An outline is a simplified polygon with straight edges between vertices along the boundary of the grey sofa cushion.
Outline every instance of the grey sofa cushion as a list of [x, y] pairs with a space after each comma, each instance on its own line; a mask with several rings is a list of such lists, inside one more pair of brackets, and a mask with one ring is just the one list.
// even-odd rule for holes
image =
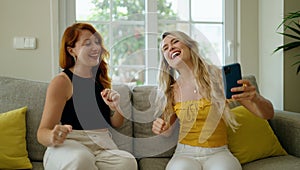
[[157, 86], [137, 86], [133, 88], [132, 92], [133, 97], [132, 101], [133, 105], [134, 135], [135, 139], [134, 140], [134, 153], [136, 157], [170, 157], [173, 155], [177, 142], [177, 138], [175, 134], [169, 137], [163, 137], [159, 135], [155, 135], [152, 131], [152, 127], [153, 121], [160, 115], [154, 115], [158, 105], [155, 104], [155, 99], [157, 91]]
[[13, 78], [4, 77], [0, 77], [0, 100], [1, 98], [0, 107], [0, 112], [2, 112], [18, 108], [24, 106], [28, 106], [26, 117], [26, 123], [27, 129], [26, 134], [27, 148], [30, 160], [35, 161], [42, 161], [44, 152], [46, 148], [37, 142], [36, 133], [38, 128], [42, 113], [44, 104], [45, 96], [48, 83], [43, 82], [31, 81]]
[[32, 162], [32, 166], [33, 166], [32, 170], [44, 170], [43, 163], [42, 161], [38, 162]]
[[171, 158], [144, 158], [140, 160], [139, 161], [139, 169], [142, 170], [165, 170], [165, 168], [170, 159]]
[[284, 148], [288, 153], [298, 157], [300, 157], [300, 115], [299, 113], [284, 111], [279, 110], [275, 110], [275, 114], [274, 118], [269, 121], [270, 124], [275, 134], [278, 138], [278, 139]]
[[299, 158], [289, 155], [285, 156], [282, 156], [272, 157], [254, 161], [249, 163], [245, 164], [242, 165], [243, 170], [298, 170], [300, 167], [300, 162]]

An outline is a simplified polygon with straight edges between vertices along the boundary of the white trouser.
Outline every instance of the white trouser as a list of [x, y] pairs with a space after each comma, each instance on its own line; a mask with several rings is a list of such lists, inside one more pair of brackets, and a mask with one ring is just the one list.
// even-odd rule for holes
[[116, 145], [112, 140], [111, 135], [109, 131], [88, 131], [74, 130], [68, 134], [67, 138], [63, 144], [58, 146], [52, 147], [48, 147], [45, 153], [44, 158], [44, 166], [45, 170], [106, 170], [137, 170], [137, 165], [136, 160], [133, 155], [128, 152], [124, 151], [118, 149]]
[[227, 146], [227, 145], [221, 147], [213, 148], [207, 148], [191, 146], [178, 143], [177, 146], [176, 150], [172, 158], [169, 162], [166, 168], [166, 170], [242, 170], [242, 168], [237, 158], [235, 158], [229, 150]]

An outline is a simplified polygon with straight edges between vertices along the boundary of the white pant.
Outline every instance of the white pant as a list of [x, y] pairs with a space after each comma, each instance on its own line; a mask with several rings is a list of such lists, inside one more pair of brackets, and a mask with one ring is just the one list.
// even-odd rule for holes
[[68, 133], [67, 139], [62, 145], [53, 147], [48, 147], [45, 153], [44, 158], [44, 166], [45, 170], [106, 170], [137, 170], [137, 166], [136, 159], [130, 153], [125, 151], [119, 150], [115, 144], [112, 139], [109, 131], [104, 131], [99, 132], [91, 131], [85, 131], [73, 130], [69, 135]]
[[237, 158], [235, 158], [226, 146], [219, 147], [215, 148], [207, 148], [191, 146], [178, 143], [177, 146], [176, 150], [172, 158], [169, 162], [166, 168], [166, 170], [242, 170], [242, 168]]

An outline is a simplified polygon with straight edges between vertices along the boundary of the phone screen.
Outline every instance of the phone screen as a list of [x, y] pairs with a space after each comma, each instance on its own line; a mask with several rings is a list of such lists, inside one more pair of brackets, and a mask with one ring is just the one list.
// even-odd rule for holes
[[240, 93], [241, 92], [231, 92], [231, 88], [241, 86], [241, 85], [236, 82], [241, 79], [242, 79], [241, 72], [240, 64], [238, 63], [233, 63], [235, 64], [226, 65], [222, 67], [223, 82], [224, 86], [225, 94], [227, 99], [231, 99], [232, 95]]

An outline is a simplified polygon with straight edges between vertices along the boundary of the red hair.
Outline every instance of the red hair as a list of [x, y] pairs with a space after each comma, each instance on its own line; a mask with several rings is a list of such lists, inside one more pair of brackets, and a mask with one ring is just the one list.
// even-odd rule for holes
[[97, 79], [97, 81], [101, 83], [102, 84], [104, 88], [111, 88], [111, 80], [109, 76], [108, 69], [108, 64], [107, 62], [109, 58], [109, 53], [104, 46], [103, 41], [103, 39], [99, 32], [90, 24], [86, 23], [76, 23], [66, 28], [61, 41], [60, 51], [59, 62], [61, 68], [63, 69], [67, 69], [74, 66], [75, 62], [72, 55], [68, 52], [67, 48], [69, 47], [74, 48], [77, 41], [82, 30], [87, 30], [89, 31], [98, 38], [100, 43], [101, 49], [100, 60], [100, 64], [96, 66], [92, 69], [96, 69], [97, 75], [96, 73]]

